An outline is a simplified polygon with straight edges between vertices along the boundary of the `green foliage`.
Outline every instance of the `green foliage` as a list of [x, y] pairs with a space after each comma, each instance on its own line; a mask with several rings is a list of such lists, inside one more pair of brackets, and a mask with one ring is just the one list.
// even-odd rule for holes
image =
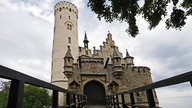
[[[24, 90], [23, 106], [23, 108], [50, 108], [51, 106], [51, 96], [49, 96], [48, 91], [45, 89], [30, 85], [25, 85]], [[10, 86], [3, 86], [2, 90], [0, 92], [0, 108], [7, 108], [8, 97], [9, 93], [9, 89], [8, 87]]]
[[0, 108], [7, 108], [7, 104], [9, 91], [7, 90], [3, 90], [1, 91], [0, 92]]
[[[93, 0], [89, 0], [88, 5], [91, 9], [93, 11], [98, 15], [99, 20], [101, 20], [101, 18], [104, 18], [107, 22], [111, 22], [115, 20], [121, 21], [122, 22], [126, 22], [129, 26], [127, 30], [126, 31], [133, 37], [135, 37], [139, 32], [138, 27], [136, 23], [136, 15], [142, 15], [145, 20], [149, 23], [149, 28], [150, 30], [156, 27], [162, 19], [166, 16], [167, 16], [167, 5], [173, 3], [173, 9], [170, 15], [170, 18], [167, 19], [165, 23], [166, 23], [166, 27], [167, 29], [171, 28], [180, 29], [185, 25], [185, 21], [187, 18], [187, 16], [192, 15], [192, 0], [185, 0], [181, 1], [177, 0], [145, 0], [143, 5], [141, 6], [138, 5], [138, 2], [143, 2], [140, 0]], [[177, 4], [180, 3], [180, 5]]]
[[10, 82], [2, 82], [1, 80], [1, 85], [2, 83], [0, 90], [0, 108], [7, 108], [8, 96], [9, 94]]
[[30, 85], [26, 85], [24, 91], [23, 107], [24, 108], [49, 108], [51, 105], [51, 97], [49, 95], [47, 90], [34, 86]]

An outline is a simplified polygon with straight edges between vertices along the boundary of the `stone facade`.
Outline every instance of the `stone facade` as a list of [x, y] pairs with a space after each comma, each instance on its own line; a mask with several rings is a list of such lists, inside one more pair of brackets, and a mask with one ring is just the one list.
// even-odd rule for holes
[[[109, 32], [107, 35], [106, 41], [100, 47], [100, 49], [95, 49], [91, 50], [88, 46], [89, 41], [85, 32], [84, 47], [78, 47], [78, 35], [77, 33], [78, 29], [77, 25], [78, 11], [76, 7], [72, 4], [68, 2], [58, 2], [55, 7], [55, 16], [54, 39], [53, 47], [52, 70], [52, 83], [61, 87], [66, 88], [75, 92], [80, 93], [84, 93], [84, 86], [88, 83], [92, 81], [96, 81], [102, 84], [105, 90], [106, 95], [113, 93], [120, 92], [120, 91], [133, 89], [144, 85], [152, 83], [151, 73], [150, 72], [150, 68], [142, 66], [134, 66], [134, 57], [129, 55], [128, 51], [126, 51], [126, 56], [124, 57], [115, 44], [115, 42], [112, 38], [112, 34]], [[147, 102], [145, 92], [140, 92], [135, 94], [137, 103], [143, 103]], [[158, 102], [155, 91], [154, 92], [156, 102]], [[72, 25], [72, 29], [68, 28], [68, 25]], [[62, 95], [59, 100], [62, 100]], [[126, 100], [129, 100], [128, 96]]]

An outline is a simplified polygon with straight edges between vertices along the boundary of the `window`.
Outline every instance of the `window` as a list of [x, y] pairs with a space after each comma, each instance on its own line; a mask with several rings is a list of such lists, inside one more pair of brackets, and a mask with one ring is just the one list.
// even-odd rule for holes
[[68, 23], [67, 25], [67, 29], [69, 30], [70, 29], [70, 25]]
[[60, 15], [60, 20], [62, 17], [62, 15]]
[[138, 91], [136, 94], [138, 96], [140, 96]]
[[72, 25], [71, 24], [67, 24], [67, 28], [68, 30], [72, 30]]
[[70, 26], [70, 30], [72, 30], [72, 25], [68, 25]]
[[68, 19], [70, 20], [71, 19], [69, 15]]
[[69, 10], [71, 13], [71, 8]]
[[71, 39], [72, 38], [68, 37], [68, 43], [71, 43]]

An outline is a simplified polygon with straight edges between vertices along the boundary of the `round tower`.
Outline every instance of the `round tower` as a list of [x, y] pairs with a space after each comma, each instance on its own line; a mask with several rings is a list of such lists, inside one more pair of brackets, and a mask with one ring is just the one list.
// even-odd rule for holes
[[71, 50], [71, 53], [74, 59], [74, 62], [76, 62], [79, 55], [78, 44], [78, 11], [77, 7], [73, 4], [69, 2], [61, 1], [56, 4], [54, 8], [55, 21], [54, 28], [53, 51], [52, 49], [52, 69], [51, 82], [54, 84], [63, 88], [67, 88], [67, 84], [68, 85], [66, 76], [63, 73], [64, 71], [63, 66], [64, 68], [64, 63], [63, 59], [66, 53], [68, 48], [67, 46], [70, 46]]

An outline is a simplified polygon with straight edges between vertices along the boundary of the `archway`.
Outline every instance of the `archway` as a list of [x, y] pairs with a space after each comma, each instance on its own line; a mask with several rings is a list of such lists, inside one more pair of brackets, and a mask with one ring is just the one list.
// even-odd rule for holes
[[87, 104], [90, 105], [104, 105], [105, 103], [105, 91], [104, 86], [100, 83], [96, 81], [90, 81], [92, 82], [88, 82], [84, 87], [84, 93], [87, 97]]

